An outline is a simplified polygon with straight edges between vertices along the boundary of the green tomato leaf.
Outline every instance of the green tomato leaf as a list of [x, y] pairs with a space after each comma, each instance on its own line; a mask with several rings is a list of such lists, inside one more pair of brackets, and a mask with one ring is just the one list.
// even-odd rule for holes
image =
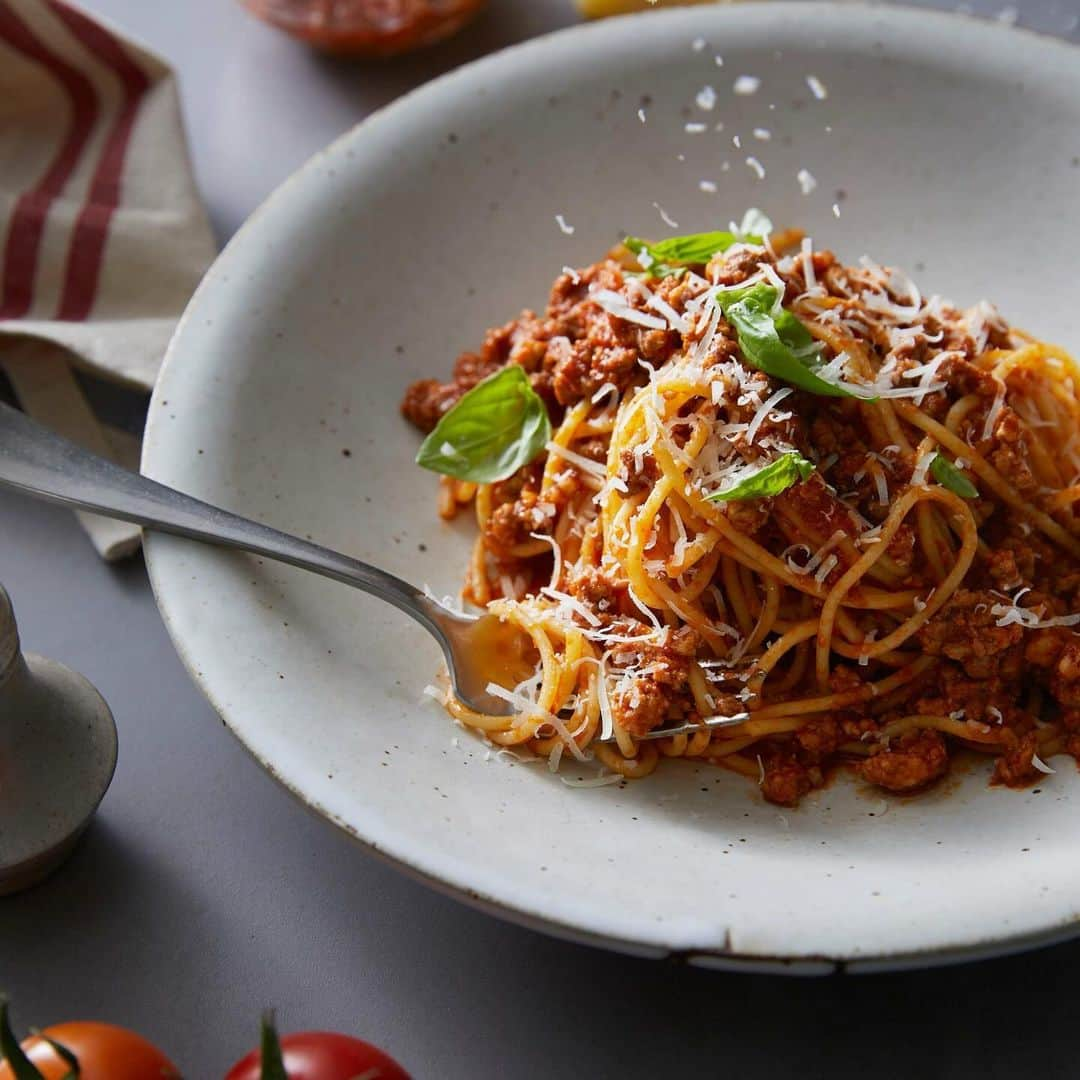
[[975, 499], [979, 497], [978, 490], [962, 471], [940, 453], [937, 453], [931, 463], [929, 471], [941, 485], [964, 499]]
[[778, 495], [796, 483], [806, 480], [814, 471], [814, 465], [797, 451], [788, 451], [767, 465], [750, 473], [729, 488], [713, 493], [707, 497], [712, 501], [741, 501]]
[[274, 1010], [268, 1010], [263, 1013], [261, 1024], [260, 1057], [260, 1080], [288, 1080], [279, 1039], [276, 1028]]
[[820, 396], [857, 397], [863, 400], [877, 400], [876, 396], [859, 394], [820, 377], [815, 371], [820, 365], [815, 340], [798, 318], [778, 305], [778, 291], [774, 286], [760, 282], [748, 287], [718, 292], [717, 300], [725, 317], [735, 330], [743, 357], [749, 365], [785, 382]]
[[523, 369], [515, 364], [510, 364], [489, 376], [468, 391], [441, 419], [420, 447], [416, 461], [422, 467], [463, 480], [488, 483], [505, 479], [534, 459], [551, 438], [551, 424], [544, 403], [532, 388]]
[[0, 996], [0, 1062], [7, 1064], [15, 1080], [43, 1080], [42, 1074], [30, 1061], [21, 1047], [11, 1027], [8, 1002], [6, 998]]

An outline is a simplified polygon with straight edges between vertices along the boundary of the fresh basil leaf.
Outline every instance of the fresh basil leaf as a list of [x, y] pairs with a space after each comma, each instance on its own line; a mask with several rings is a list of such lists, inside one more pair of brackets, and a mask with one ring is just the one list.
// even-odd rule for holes
[[761, 244], [765, 236], [773, 230], [772, 221], [761, 211], [754, 208], [747, 210], [739, 227], [733, 223], [730, 230], [709, 232], [669, 238], [653, 243], [637, 237], [629, 236], [624, 239], [625, 246], [639, 257], [639, 263], [650, 277], [661, 278], [684, 272], [687, 265], [706, 265], [715, 254], [723, 252], [737, 243]]
[[797, 451], [788, 451], [770, 463], [755, 471], [729, 488], [713, 493], [707, 497], [712, 501], [741, 501], [778, 495], [794, 484], [806, 480], [814, 471], [814, 465]]
[[937, 453], [931, 463], [930, 472], [939, 484], [961, 497], [967, 499], [975, 499], [979, 497], [978, 489], [956, 466], [941, 454]]
[[737, 242], [737, 238], [731, 231], [715, 231], [710, 232], [670, 238], [654, 243], [635, 237], [627, 237], [624, 242], [630, 250], [639, 255], [644, 251], [656, 263], [687, 264], [705, 264], [717, 253], [725, 251]]
[[[624, 245], [638, 256], [640, 264], [650, 277], [661, 278], [684, 272], [688, 265], [704, 265], [716, 254], [725, 251], [740, 240], [730, 231], [718, 231], [671, 238], [655, 243], [635, 237], [625, 237]], [[747, 237], [754, 242], [760, 242], [753, 238]]]
[[523, 369], [515, 364], [510, 364], [486, 378], [471, 389], [444, 415], [420, 447], [416, 461], [422, 467], [460, 479], [480, 483], [490, 483], [505, 479], [534, 459], [551, 438], [551, 425], [544, 402], [533, 390]]
[[720, 291], [717, 300], [725, 317], [736, 331], [740, 349], [747, 363], [771, 376], [820, 396], [857, 397], [861, 400], [877, 400], [875, 396], [857, 394], [820, 377], [815, 371], [819, 367], [814, 338], [798, 318], [777, 304], [778, 292], [774, 286], [761, 282], [745, 288]]

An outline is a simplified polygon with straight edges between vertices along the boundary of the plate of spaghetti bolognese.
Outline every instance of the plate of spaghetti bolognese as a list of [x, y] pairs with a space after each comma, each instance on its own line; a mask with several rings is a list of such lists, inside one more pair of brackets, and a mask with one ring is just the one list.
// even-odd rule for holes
[[1072, 854], [1080, 779], [1080, 408], [1075, 361], [1080, 315], [1068, 299], [1072, 250], [1079, 235], [1080, 73], [1070, 46], [969, 19], [898, 9], [784, 3], [646, 14], [539, 39], [435, 81], [360, 125], [291, 179], [232, 241], [197, 292], [173, 342], [152, 408], [143, 467], [158, 479], [387, 568], [472, 611], [492, 611], [521, 630], [521, 647], [487, 691], [507, 703], [506, 715], [478, 714], [453, 697], [432, 641], [374, 601], [283, 567], [152, 535], [147, 554], [159, 605], [182, 657], [232, 730], [289, 790], [369, 847], [432, 884], [494, 912], [563, 936], [707, 965], [809, 972], [925, 964], [1006, 951], [1072, 935], [1080, 901], [1080, 861]]

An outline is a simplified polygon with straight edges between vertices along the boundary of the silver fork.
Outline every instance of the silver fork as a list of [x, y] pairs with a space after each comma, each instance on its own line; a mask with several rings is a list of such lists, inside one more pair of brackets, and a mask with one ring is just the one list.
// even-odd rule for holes
[[[374, 566], [224, 510], [118, 466], [54, 434], [15, 409], [0, 402], [0, 485], [49, 501], [129, 521], [151, 529], [271, 558], [349, 585], [389, 603], [409, 615], [436, 638], [445, 658], [454, 692], [467, 707], [492, 715], [507, 716], [515, 711], [511, 704], [486, 690], [490, 683], [501, 684], [498, 657], [522, 656], [529, 640], [519, 629], [491, 614], [476, 616], [452, 611], [409, 583]], [[652, 739], [741, 723], [749, 716], [744, 713], [649, 732], [641, 738]]]
[[524, 637], [518, 629], [488, 613], [477, 617], [453, 612], [402, 579], [361, 561], [215, 507], [107, 461], [54, 434], [15, 409], [0, 402], [0, 484], [48, 501], [129, 521], [151, 529], [260, 555], [319, 574], [367, 592], [406, 613], [432, 634], [442, 649], [456, 696], [468, 707], [494, 715], [509, 715], [515, 710], [505, 701], [487, 692], [487, 685], [500, 679], [491, 662], [493, 656], [514, 654]]

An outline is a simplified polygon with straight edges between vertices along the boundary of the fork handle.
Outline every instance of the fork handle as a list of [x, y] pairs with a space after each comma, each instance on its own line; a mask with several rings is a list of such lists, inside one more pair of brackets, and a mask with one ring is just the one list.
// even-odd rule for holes
[[433, 620], [430, 600], [414, 586], [371, 565], [208, 504], [106, 460], [53, 433], [11, 406], [0, 403], [0, 485], [58, 504], [95, 512], [175, 535], [250, 552], [307, 570], [366, 591], [409, 614], [442, 641], [442, 628]]

